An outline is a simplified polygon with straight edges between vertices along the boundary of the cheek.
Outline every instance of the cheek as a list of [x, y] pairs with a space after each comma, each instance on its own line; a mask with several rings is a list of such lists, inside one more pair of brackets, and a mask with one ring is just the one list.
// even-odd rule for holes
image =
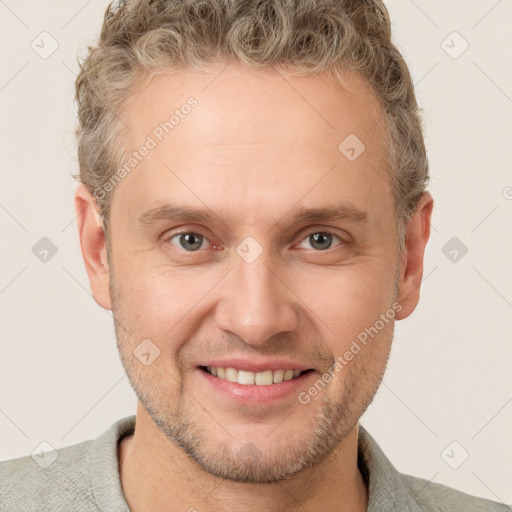
[[197, 279], [180, 270], [171, 269], [167, 266], [154, 264], [149, 256], [139, 255], [135, 255], [128, 257], [120, 258], [116, 266], [116, 281], [124, 309], [130, 313], [131, 317], [139, 322], [152, 324], [160, 318], [168, 322], [174, 317], [185, 313], [189, 299], [194, 300], [195, 291], [199, 293]]
[[208, 313], [209, 299], [214, 296], [214, 287], [226, 270], [212, 268], [178, 269], [162, 265], [152, 266], [145, 262], [138, 267], [134, 265], [125, 267], [117, 282], [119, 291], [121, 313], [128, 324], [133, 343], [148, 338], [158, 345], [162, 352], [172, 354], [194, 334], [198, 320]]
[[[177, 350], [171, 340], [184, 340], [205, 316], [213, 314], [219, 299], [218, 290], [222, 288], [224, 297], [228, 293], [222, 280], [229, 268], [225, 265], [195, 266], [177, 268], [164, 264], [147, 261], [149, 255], [139, 254], [125, 255], [116, 262], [117, 285], [123, 312], [129, 322], [131, 330], [137, 339], [153, 339], [161, 341], [160, 345], [167, 350]], [[392, 263], [382, 254], [371, 254], [340, 266], [313, 265], [290, 267], [283, 272], [283, 278], [293, 292], [287, 295], [290, 305], [297, 307], [321, 333], [326, 340], [334, 339], [341, 344], [340, 350], [363, 330], [374, 323], [391, 306], [393, 289]]]
[[392, 274], [388, 268], [379, 263], [374, 265], [354, 265], [328, 270], [324, 268], [312, 270], [299, 278], [296, 275], [295, 282], [300, 283], [296, 289], [299, 296], [310, 311], [309, 315], [315, 323], [326, 335], [326, 339], [333, 339], [338, 346], [339, 350], [343, 349], [365, 329], [373, 325], [391, 306], [393, 297], [394, 283]]

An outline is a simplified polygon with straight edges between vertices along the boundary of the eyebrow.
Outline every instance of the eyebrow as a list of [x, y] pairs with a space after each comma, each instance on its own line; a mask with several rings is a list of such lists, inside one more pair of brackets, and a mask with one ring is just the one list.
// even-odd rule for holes
[[[285, 218], [289, 216], [292, 223], [296, 223], [306, 221], [316, 221], [343, 220], [351, 222], [361, 222], [367, 220], [367, 213], [360, 209], [352, 203], [336, 203], [325, 207], [311, 208], [300, 207], [292, 209], [273, 225], [280, 223]], [[149, 227], [158, 222], [164, 220], [170, 221], [205, 222], [216, 222], [223, 221], [213, 211], [207, 208], [194, 208], [173, 204], [166, 204], [159, 207], [148, 210], [139, 217], [139, 224], [143, 227]]]

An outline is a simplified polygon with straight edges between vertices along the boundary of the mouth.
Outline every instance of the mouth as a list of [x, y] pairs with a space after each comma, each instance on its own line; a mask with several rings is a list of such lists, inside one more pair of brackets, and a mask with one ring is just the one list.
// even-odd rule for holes
[[311, 373], [315, 370], [312, 369], [303, 370], [295, 369], [283, 369], [267, 370], [256, 372], [248, 371], [230, 367], [199, 366], [199, 369], [220, 380], [238, 384], [245, 386], [270, 386], [298, 379], [303, 375]]

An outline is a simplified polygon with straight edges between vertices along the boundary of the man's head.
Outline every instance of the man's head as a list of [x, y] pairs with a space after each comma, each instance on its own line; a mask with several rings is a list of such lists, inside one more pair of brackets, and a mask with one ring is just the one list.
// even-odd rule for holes
[[[211, 64], [240, 62], [254, 69], [271, 68], [290, 70], [296, 75], [325, 73], [343, 84], [343, 76], [350, 70], [357, 72], [370, 87], [380, 107], [378, 123], [385, 127], [379, 172], [391, 186], [396, 215], [397, 239], [400, 249], [404, 248], [404, 228], [428, 182], [428, 163], [413, 84], [406, 64], [391, 40], [391, 27], [387, 10], [381, 0], [302, 0], [238, 1], [220, 0], [183, 2], [162, 0], [120, 1], [111, 3], [107, 10], [99, 42], [88, 50], [76, 82], [76, 97], [78, 102], [80, 123], [77, 130], [80, 171], [78, 178], [94, 194], [108, 232], [110, 205], [121, 168], [129, 155], [123, 142], [123, 134], [130, 130], [120, 115], [128, 98], [143, 87], [144, 82], [154, 72], [164, 72], [185, 66], [192, 69], [207, 70]], [[374, 137], [374, 126], [365, 137]]]
[[[90, 51], [78, 78], [80, 180], [86, 185], [77, 191], [80, 239], [94, 297], [101, 306], [113, 310], [120, 357], [146, 413], [167, 437], [186, 451], [204, 470], [229, 480], [265, 482], [286, 478], [329, 455], [352, 429], [372, 399], [384, 374], [396, 320], [410, 315], [418, 301], [433, 199], [424, 190], [428, 167], [413, 88], [405, 64], [391, 43], [388, 13], [381, 2], [243, 1], [216, 0], [179, 2], [125, 2], [107, 10], [100, 43]], [[244, 370], [293, 369], [310, 371], [290, 383], [262, 386], [247, 397], [223, 388], [226, 381], [208, 374], [206, 367], [230, 367]], [[229, 371], [228, 378], [255, 378], [251, 373]]]

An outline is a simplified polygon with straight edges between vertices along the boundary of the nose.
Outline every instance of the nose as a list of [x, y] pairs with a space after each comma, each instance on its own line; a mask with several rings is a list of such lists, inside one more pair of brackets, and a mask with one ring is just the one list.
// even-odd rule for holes
[[273, 336], [282, 332], [295, 330], [298, 321], [297, 314], [293, 307], [294, 303], [294, 295], [285, 279], [274, 269], [269, 266], [269, 260], [263, 254], [257, 260], [250, 263], [245, 262], [241, 258], [236, 261], [234, 267], [223, 284], [223, 297], [217, 306], [215, 318], [218, 327], [234, 334], [247, 343], [253, 345], [262, 345]]

